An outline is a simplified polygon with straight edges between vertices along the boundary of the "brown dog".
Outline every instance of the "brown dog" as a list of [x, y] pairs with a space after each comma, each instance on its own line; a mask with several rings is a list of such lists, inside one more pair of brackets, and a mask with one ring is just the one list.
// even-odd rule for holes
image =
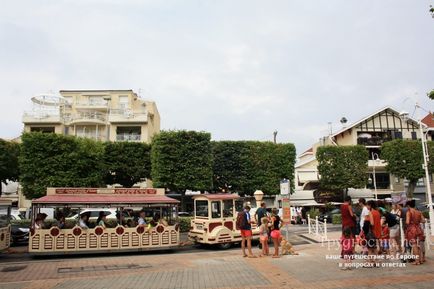
[[283, 237], [281, 241], [282, 255], [298, 255], [298, 253], [292, 248], [292, 244], [284, 238]]

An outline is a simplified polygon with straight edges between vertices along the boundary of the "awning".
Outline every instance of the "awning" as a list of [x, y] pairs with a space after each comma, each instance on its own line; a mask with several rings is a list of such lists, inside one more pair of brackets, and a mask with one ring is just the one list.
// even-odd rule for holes
[[108, 204], [112, 206], [118, 205], [143, 204], [176, 204], [180, 202], [175, 199], [165, 196], [157, 195], [127, 195], [100, 195], [50, 195], [39, 198], [32, 201], [32, 204], [36, 204], [65, 205], [81, 205], [104, 204]]
[[316, 201], [312, 200], [302, 200], [294, 201], [290, 200], [290, 206], [292, 207], [296, 207], [313, 206], [311, 207], [318, 206], [324, 206], [324, 204], [318, 203]]
[[315, 171], [299, 171], [297, 172], [298, 180], [301, 183], [305, 183], [311, 181], [318, 181], [318, 173]]
[[239, 195], [235, 194], [199, 194], [201, 195], [196, 195], [192, 196], [194, 200], [195, 199], [199, 197], [204, 197], [210, 200], [229, 200], [238, 199], [240, 198]]

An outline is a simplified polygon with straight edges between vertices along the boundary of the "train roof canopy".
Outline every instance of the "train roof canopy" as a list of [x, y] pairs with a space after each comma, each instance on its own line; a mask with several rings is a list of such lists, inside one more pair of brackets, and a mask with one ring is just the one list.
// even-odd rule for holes
[[130, 205], [147, 204], [177, 204], [180, 202], [177, 200], [166, 196], [158, 195], [111, 195], [109, 194], [105, 195], [101, 194], [89, 195], [70, 195], [67, 194], [63, 195], [49, 195], [33, 200], [31, 204], [52, 205], [59, 205], [57, 206], [66, 205], [77, 205], [81, 206], [85, 205], [106, 204], [112, 206], [121, 205], [126, 206]]

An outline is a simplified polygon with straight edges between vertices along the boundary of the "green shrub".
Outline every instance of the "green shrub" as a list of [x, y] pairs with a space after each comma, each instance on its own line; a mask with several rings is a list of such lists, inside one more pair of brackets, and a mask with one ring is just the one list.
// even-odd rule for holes
[[333, 214], [332, 220], [332, 224], [341, 224], [342, 222], [342, 218], [341, 214], [335, 214], [334, 216]]
[[30, 227], [31, 223], [31, 220], [29, 219], [23, 219], [19, 220], [11, 220], [11, 224], [14, 225], [20, 225], [22, 227]]
[[180, 232], [188, 232], [190, 230], [192, 217], [179, 217], [178, 220], [179, 220], [180, 228]]
[[314, 218], [313, 219], [320, 215], [320, 212], [318, 208], [312, 208], [308, 211], [308, 216], [309, 214], [310, 218]]

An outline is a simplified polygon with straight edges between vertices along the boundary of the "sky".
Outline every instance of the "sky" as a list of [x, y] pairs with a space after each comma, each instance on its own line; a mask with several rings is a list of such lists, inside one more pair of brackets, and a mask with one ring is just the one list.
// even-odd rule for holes
[[62, 89], [133, 89], [146, 99], [156, 101], [161, 117], [161, 129], [180, 129], [208, 131], [214, 140], [273, 140], [273, 131], [278, 130], [277, 142], [293, 142], [299, 154], [326, 133], [330, 121], [334, 130], [340, 129], [339, 119], [346, 117], [351, 123], [385, 106], [412, 112], [415, 100], [430, 111], [434, 105], [425, 95], [434, 88], [434, 20], [428, 12], [432, 0], [311, 0], [254, 1], [228, 0], [155, 1], [139, 0], [10, 1], [0, 0], [0, 138], [13, 138], [19, 136], [23, 127], [21, 120], [23, 112], [31, 108], [30, 97], [42, 93], [57, 92]]

